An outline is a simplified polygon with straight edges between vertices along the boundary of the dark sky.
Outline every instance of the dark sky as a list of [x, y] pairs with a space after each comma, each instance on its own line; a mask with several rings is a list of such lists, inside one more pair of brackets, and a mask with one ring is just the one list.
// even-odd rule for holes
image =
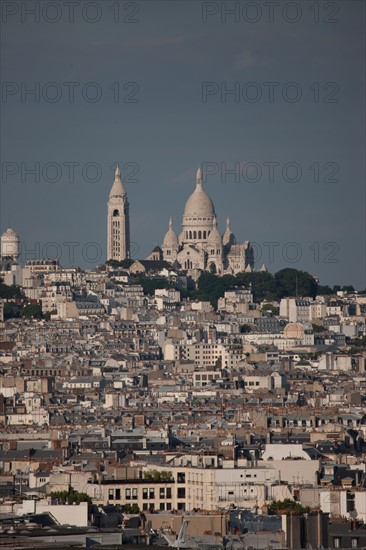
[[[121, 2], [105, 0], [98, 2], [32, 2], [2, 2], [2, 131], [1, 232], [10, 224], [20, 233], [23, 243], [22, 260], [32, 257], [31, 250], [60, 255], [61, 265], [78, 264], [86, 268], [106, 259], [106, 205], [116, 162], [120, 163], [130, 203], [133, 256], [143, 258], [163, 239], [170, 215], [179, 234], [184, 203], [195, 186], [195, 169], [200, 165], [215, 172], [204, 184], [216, 207], [219, 227], [223, 232], [228, 215], [238, 240], [255, 242], [258, 269], [263, 262], [271, 272], [288, 266], [306, 270], [319, 277], [322, 284], [352, 284], [365, 289], [365, 46], [365, 3], [361, 1], [315, 2], [244, 2], [152, 1]], [[40, 176], [25, 172], [33, 166]], [[224, 170], [236, 167], [236, 177]], [[37, 95], [25, 93], [33, 87]], [[237, 94], [224, 94], [236, 88]], [[236, 6], [236, 14], [227, 13]], [[28, 13], [33, 7], [39, 14]]]

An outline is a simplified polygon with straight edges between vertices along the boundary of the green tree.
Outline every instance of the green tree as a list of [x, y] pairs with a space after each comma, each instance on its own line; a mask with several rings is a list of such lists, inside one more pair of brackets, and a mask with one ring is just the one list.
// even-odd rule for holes
[[170, 288], [169, 281], [163, 278], [157, 279], [152, 279], [148, 278], [143, 275], [139, 275], [136, 282], [142, 286], [145, 295], [149, 295], [153, 296], [156, 289], [165, 289]]
[[24, 307], [24, 308], [20, 310], [20, 316], [26, 318], [34, 318], [39, 319], [43, 318], [42, 309], [41, 305], [37, 304], [29, 304]]
[[324, 286], [320, 285], [318, 287], [318, 295], [329, 295], [333, 294], [333, 290], [327, 285]]
[[13, 302], [5, 302], [4, 305], [4, 318], [5, 320], [13, 318], [19, 318], [20, 314], [19, 313], [20, 308], [19, 305]]
[[236, 275], [236, 277], [238, 286], [243, 286], [247, 288], [251, 285], [253, 296], [254, 302], [260, 302], [264, 300], [269, 300], [277, 299], [277, 292], [276, 285], [274, 277], [271, 273], [265, 272], [255, 272], [249, 273], [243, 272]]
[[24, 297], [24, 295], [22, 291], [19, 286], [13, 285], [7, 285], [2, 281], [4, 280], [0, 279], [0, 298], [3, 299], [19, 299]]
[[252, 332], [252, 330], [250, 326], [251, 325], [245, 324], [240, 326], [240, 333], [245, 334]]
[[325, 332], [326, 330], [324, 326], [315, 324], [312, 324], [313, 331], [314, 333], [318, 333]]
[[275, 274], [275, 278], [278, 296], [280, 298], [288, 296], [304, 296], [315, 297], [317, 294], [318, 286], [313, 276], [306, 272], [290, 268], [285, 268]]
[[299, 503], [294, 501], [287, 498], [281, 501], [274, 500], [269, 507], [271, 512], [276, 513], [280, 511], [284, 511], [293, 512], [301, 514], [307, 513], [310, 511], [309, 507], [304, 507]]
[[279, 313], [279, 307], [272, 304], [264, 304], [262, 307], [262, 311], [269, 311], [274, 315], [278, 315]]
[[61, 504], [74, 504], [72, 503], [80, 504], [80, 502], [87, 502], [90, 504], [92, 503], [92, 499], [88, 494], [81, 492], [76, 491], [72, 487], [68, 490], [60, 491], [55, 491], [50, 494], [51, 498], [58, 501]]
[[134, 503], [135, 504], [125, 504], [124, 507], [125, 512], [131, 514], [139, 514], [140, 512], [140, 510], [138, 504]]
[[227, 289], [225, 280], [221, 277], [215, 274], [211, 273], [202, 273], [199, 278], [197, 284], [197, 290], [192, 292], [192, 298], [197, 299], [203, 301], [209, 301], [216, 310], [219, 297], [223, 297], [225, 290], [229, 290]]
[[365, 348], [366, 346], [366, 336], [362, 336], [364, 337], [358, 338], [353, 340], [352, 344], [357, 348]]

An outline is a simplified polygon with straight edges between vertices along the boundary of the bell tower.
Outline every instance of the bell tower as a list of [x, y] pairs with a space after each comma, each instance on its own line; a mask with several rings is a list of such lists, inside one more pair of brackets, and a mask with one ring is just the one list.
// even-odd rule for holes
[[130, 239], [129, 216], [129, 205], [126, 192], [121, 179], [121, 174], [118, 164], [115, 171], [115, 178], [109, 195], [108, 206], [108, 229], [107, 233], [108, 237], [107, 248], [107, 260], [114, 260], [121, 261], [130, 258]]

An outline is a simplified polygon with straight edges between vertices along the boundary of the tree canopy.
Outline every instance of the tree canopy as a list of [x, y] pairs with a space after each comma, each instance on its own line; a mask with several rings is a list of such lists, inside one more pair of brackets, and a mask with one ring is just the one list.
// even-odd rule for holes
[[79, 504], [82, 502], [87, 502], [90, 504], [92, 503], [92, 499], [88, 494], [81, 492], [77, 491], [71, 487], [69, 490], [59, 491], [55, 491], [50, 494], [51, 498], [58, 501], [61, 504], [68, 504], [70, 505], [74, 503]]
[[112, 259], [111, 259], [106, 262], [106, 265], [110, 266], [115, 269], [119, 268], [128, 269], [134, 262], [135, 261], [131, 259], [127, 259], [120, 261]]
[[3, 299], [15, 299], [24, 297], [22, 291], [19, 286], [13, 285], [6, 285], [0, 278], [0, 298]]
[[276, 513], [282, 511], [294, 512], [300, 514], [308, 513], [310, 508], [304, 507], [298, 502], [292, 500], [288, 498], [281, 501], [277, 499], [273, 501], [270, 506], [270, 512]]
[[209, 301], [216, 309], [219, 298], [224, 296], [225, 291], [241, 287], [251, 287], [253, 294], [253, 299], [255, 302], [279, 300], [284, 297], [289, 296], [306, 296], [315, 297], [318, 292], [318, 286], [316, 281], [313, 276], [309, 273], [290, 268], [286, 268], [274, 274], [266, 272], [243, 272], [236, 275], [225, 275], [222, 277], [212, 273], [202, 273], [198, 280], [197, 289], [189, 294], [192, 299], [196, 299], [204, 301]]

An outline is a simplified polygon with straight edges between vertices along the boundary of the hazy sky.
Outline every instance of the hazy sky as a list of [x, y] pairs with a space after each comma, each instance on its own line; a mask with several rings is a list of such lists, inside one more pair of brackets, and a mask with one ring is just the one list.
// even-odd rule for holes
[[[365, 288], [365, 3], [361, 1], [315, 2], [226, 2], [167, 1], [27, 2], [2, 2], [1, 231], [10, 224], [20, 233], [23, 243], [22, 259], [33, 258], [32, 249], [50, 256], [58, 254], [62, 265], [78, 264], [87, 268], [106, 259], [106, 205], [116, 162], [120, 163], [130, 203], [132, 254], [144, 259], [156, 244], [161, 244], [171, 215], [179, 234], [184, 205], [195, 184], [195, 170], [201, 164], [207, 177], [204, 185], [215, 205], [219, 227], [224, 232], [226, 216], [230, 216], [237, 239], [255, 242], [258, 269], [264, 262], [270, 271], [293, 266], [319, 276], [322, 284], [353, 284], [359, 288]], [[236, 169], [236, 175], [225, 170]]]

